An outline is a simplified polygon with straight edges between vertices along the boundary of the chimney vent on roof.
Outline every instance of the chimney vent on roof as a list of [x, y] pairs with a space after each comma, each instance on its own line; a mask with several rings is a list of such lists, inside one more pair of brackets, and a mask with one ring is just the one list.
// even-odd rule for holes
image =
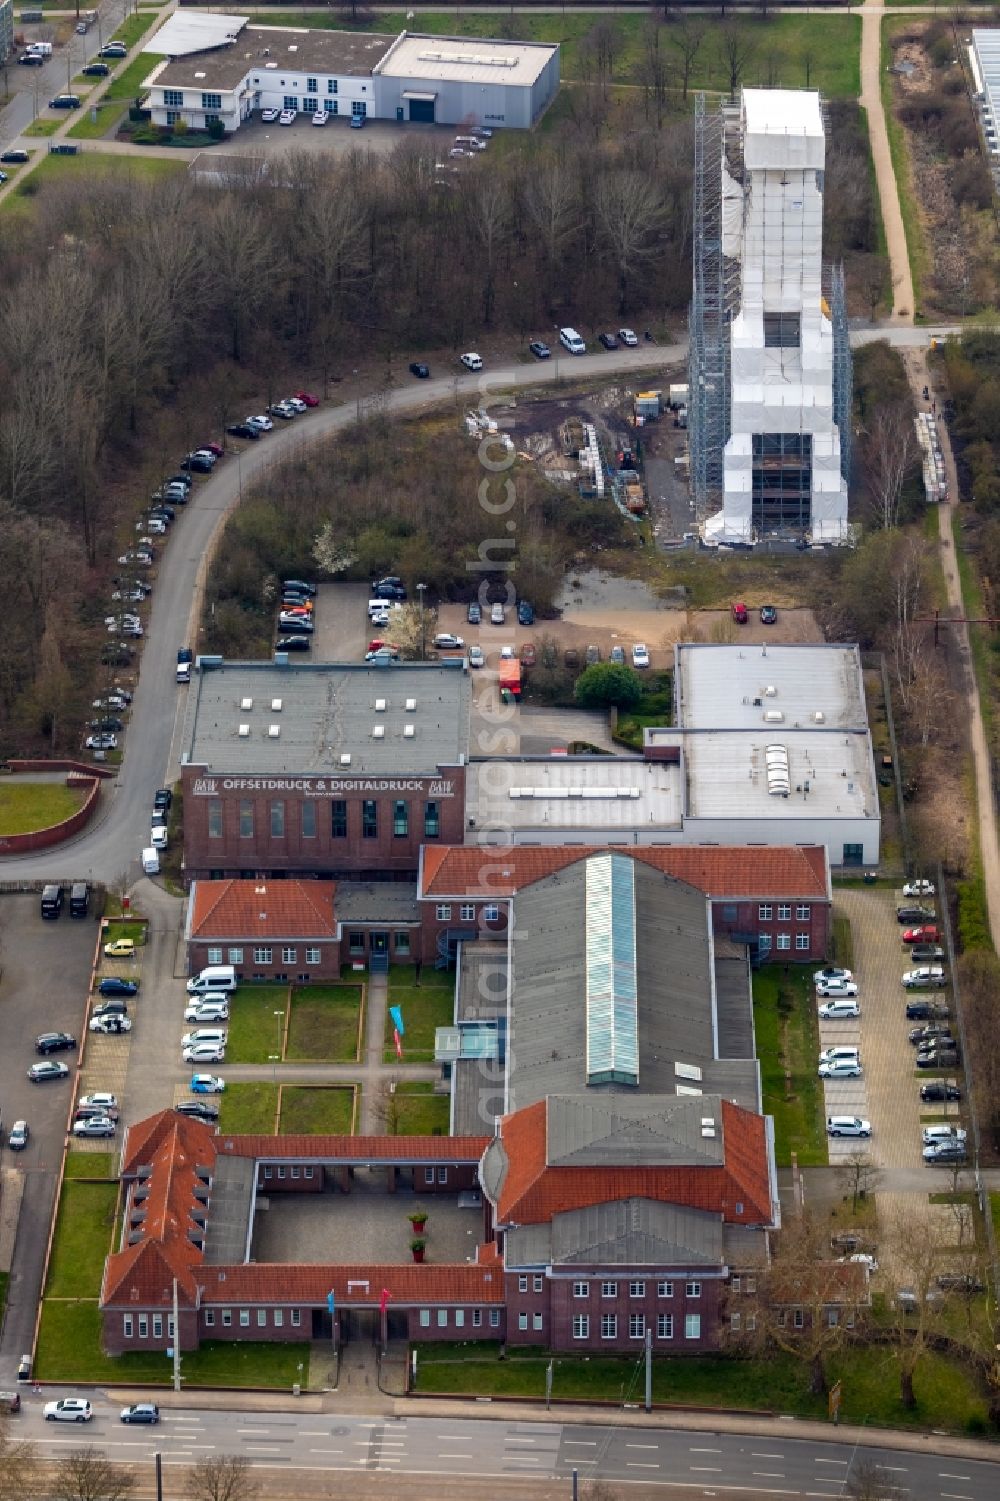
[[279, 723], [275, 723], [268, 726], [268, 737], [274, 739], [280, 738], [281, 728]]
[[417, 699], [412, 697], [405, 700], [405, 708], [406, 712], [414, 712], [417, 707]]
[[250, 734], [250, 725], [246, 723], [240, 723], [238, 729], [238, 734], [240, 738], [249, 738]]
[[377, 698], [374, 703], [375, 712], [379, 713], [383, 713], [386, 711], [387, 701], [383, 698]]
[[404, 724], [404, 738], [415, 738], [415, 726], [411, 723]]
[[340, 765], [347, 766], [351, 764], [351, 753], [345, 752], [340, 755]]
[[273, 698], [271, 701], [271, 708], [272, 712], [281, 712], [283, 705], [283, 700], [280, 698]]
[[372, 730], [372, 739], [383, 739], [385, 735], [385, 727], [382, 725], [375, 725]]
[[241, 699], [240, 708], [245, 711], [249, 711], [253, 709], [253, 697], [245, 697]]

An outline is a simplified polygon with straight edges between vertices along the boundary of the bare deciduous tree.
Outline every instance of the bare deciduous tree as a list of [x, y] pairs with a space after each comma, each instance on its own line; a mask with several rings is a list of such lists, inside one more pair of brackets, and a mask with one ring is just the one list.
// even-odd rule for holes
[[730, 23], [723, 28], [720, 39], [720, 52], [728, 81], [730, 100], [734, 101], [746, 70], [755, 53], [754, 41], [744, 26], [738, 23]]
[[927, 649], [927, 625], [918, 618], [923, 610], [926, 587], [926, 567], [927, 543], [920, 537], [907, 537], [896, 550], [894, 575], [891, 582], [894, 617], [889, 636], [889, 657], [898, 694], [905, 711], [910, 712], [913, 688], [923, 667]]
[[57, 1464], [49, 1493], [53, 1501], [127, 1501], [135, 1489], [136, 1479], [131, 1472], [109, 1460], [107, 1456], [92, 1445], [71, 1451]]
[[865, 445], [865, 471], [876, 525], [889, 530], [898, 526], [903, 487], [911, 471], [917, 455], [917, 446], [911, 412], [901, 404], [881, 407], [876, 411], [867, 431]]
[[845, 1187], [846, 1194], [850, 1195], [852, 1202], [852, 1213], [856, 1213], [859, 1203], [877, 1190], [882, 1178], [882, 1173], [867, 1149], [859, 1147], [847, 1155], [838, 1165], [838, 1175]]
[[948, 1261], [950, 1233], [943, 1230], [940, 1221], [916, 1210], [899, 1209], [889, 1217], [880, 1217], [881, 1256], [891, 1266], [896, 1285], [888, 1306], [900, 1383], [900, 1399], [907, 1409], [915, 1408], [914, 1375], [933, 1335], [942, 1330], [945, 1301], [936, 1285], [936, 1278]]
[[253, 1477], [249, 1462], [244, 1456], [235, 1454], [222, 1454], [199, 1461], [192, 1469], [188, 1478], [187, 1494], [191, 1501], [252, 1501], [259, 1493], [259, 1485]]
[[657, 235], [664, 219], [664, 207], [656, 186], [641, 172], [622, 170], [608, 175], [600, 182], [596, 198], [596, 206], [601, 234], [617, 269], [619, 292], [618, 314], [624, 317], [628, 309], [629, 282], [632, 274], [647, 263], [657, 252]]
[[686, 18], [681, 24], [674, 27], [670, 35], [670, 44], [679, 52], [683, 99], [686, 103], [691, 75], [695, 61], [706, 35], [706, 27], [702, 22]]
[[901, 1489], [893, 1480], [891, 1472], [885, 1469], [873, 1460], [855, 1457], [846, 1482], [846, 1493], [851, 1501], [900, 1501]]
[[12, 1437], [9, 1418], [5, 1416], [0, 1420], [0, 1501], [24, 1501], [38, 1494], [39, 1475], [38, 1470], [38, 1454], [35, 1446], [27, 1441], [17, 1440]]

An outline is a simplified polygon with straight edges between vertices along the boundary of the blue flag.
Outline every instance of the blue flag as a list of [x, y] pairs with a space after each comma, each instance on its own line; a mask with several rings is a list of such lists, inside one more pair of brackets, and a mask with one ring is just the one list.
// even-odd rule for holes
[[389, 1013], [392, 1019], [394, 1026], [401, 1036], [405, 1036], [405, 1028], [402, 1015], [401, 1007], [397, 1005], [389, 1007]]
[[327, 1302], [328, 1310], [332, 1317], [335, 1313], [335, 1292], [332, 1290], [327, 1293]]

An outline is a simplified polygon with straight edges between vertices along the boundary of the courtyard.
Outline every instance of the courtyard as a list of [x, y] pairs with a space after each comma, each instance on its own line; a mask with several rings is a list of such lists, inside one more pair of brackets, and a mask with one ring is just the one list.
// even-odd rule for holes
[[411, 1262], [410, 1242], [415, 1233], [407, 1216], [419, 1208], [427, 1210], [427, 1224], [420, 1237], [426, 1242], [425, 1262], [456, 1264], [472, 1260], [483, 1233], [482, 1207], [467, 1194], [434, 1193], [425, 1200], [405, 1189], [392, 1194], [385, 1192], [384, 1169], [354, 1168], [350, 1193], [265, 1194], [266, 1209], [258, 1196], [251, 1250], [252, 1259], [261, 1263], [404, 1264]]

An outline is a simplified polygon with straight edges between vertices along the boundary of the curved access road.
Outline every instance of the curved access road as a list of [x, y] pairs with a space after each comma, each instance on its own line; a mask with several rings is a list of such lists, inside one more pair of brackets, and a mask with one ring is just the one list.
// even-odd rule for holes
[[[263, 473], [268, 465], [310, 443], [344, 430], [358, 419], [360, 401], [315, 408], [221, 461], [210, 478], [196, 483], [191, 503], [179, 513], [160, 556], [123, 760], [117, 779], [106, 790], [103, 810], [85, 832], [66, 844], [31, 855], [0, 858], [0, 880], [31, 879], [113, 881], [126, 870], [136, 877], [141, 849], [147, 842], [153, 793], [166, 777], [175, 730], [183, 711], [187, 690], [174, 684], [177, 647], [196, 643], [202, 581], [222, 523], [239, 498], [242, 487]], [[570, 374], [576, 379], [677, 364], [686, 358], [686, 343], [669, 346], [648, 345], [599, 354], [560, 358], [418, 382], [371, 397], [381, 409], [402, 415], [452, 399], [458, 409], [491, 402], [497, 393], [554, 383]]]

